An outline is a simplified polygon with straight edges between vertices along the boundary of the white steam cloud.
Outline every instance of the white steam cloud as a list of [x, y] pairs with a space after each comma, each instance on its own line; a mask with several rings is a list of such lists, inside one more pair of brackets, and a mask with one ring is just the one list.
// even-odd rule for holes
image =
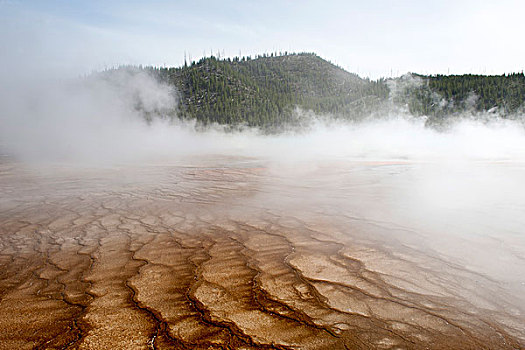
[[[425, 118], [413, 118], [401, 110], [392, 110], [380, 119], [354, 124], [313, 118], [308, 130], [289, 132], [278, 135], [264, 135], [255, 129], [225, 133], [219, 125], [204, 131], [196, 132], [193, 123], [179, 121], [172, 115], [177, 103], [177, 93], [170, 86], [161, 84], [142, 71], [122, 70], [110, 75], [98, 74], [85, 79], [72, 81], [41, 81], [4, 87], [1, 98], [2, 104], [0, 119], [0, 151], [26, 161], [123, 162], [176, 158], [182, 156], [216, 154], [262, 157], [279, 161], [326, 159], [331, 158], [366, 159], [452, 160], [471, 159], [502, 160], [525, 160], [525, 132], [521, 124], [500, 119], [490, 122], [482, 122], [466, 119], [456, 123], [444, 133], [425, 127]], [[411, 80], [406, 84], [418, 83]], [[145, 117], [151, 118], [147, 123]]]
[[146, 138], [154, 136], [136, 107], [140, 106], [141, 110], [159, 117], [175, 107], [176, 101], [172, 92], [168, 87], [159, 84], [144, 73], [121, 70], [115, 74], [80, 80], [58, 81], [50, 81], [16, 86], [2, 96], [3, 108], [0, 121], [2, 125], [0, 148], [24, 160], [33, 160], [102, 161], [124, 159], [141, 149], [141, 145], [147, 145]]

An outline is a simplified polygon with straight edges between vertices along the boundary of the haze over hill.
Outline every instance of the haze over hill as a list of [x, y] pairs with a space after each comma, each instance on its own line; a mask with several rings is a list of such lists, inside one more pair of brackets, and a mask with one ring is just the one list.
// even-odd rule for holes
[[[506, 158], [523, 153], [523, 112], [524, 77], [522, 73], [504, 76], [445, 76], [427, 77], [410, 74], [394, 79], [371, 81], [348, 72], [313, 54], [285, 54], [255, 58], [227, 59], [208, 58], [177, 68], [122, 67], [92, 74], [83, 78], [71, 80], [21, 80], [16, 84], [3, 87], [0, 138], [0, 150], [26, 160], [65, 160], [79, 162], [108, 162], [151, 159], [218, 152], [240, 155], [264, 155], [270, 157], [309, 157], [313, 155], [387, 158], [392, 156], [404, 158], [473, 156], [477, 158]], [[433, 130], [449, 130], [443, 134]]]
[[[415, 74], [408, 74], [398, 78], [373, 80], [361, 78], [325, 60], [313, 53], [285, 54], [271, 54], [259, 55], [253, 59], [249, 57], [221, 59], [211, 56], [178, 68], [124, 67], [104, 72], [102, 76], [109, 79], [120, 71], [145, 72], [153, 76], [160, 82], [173, 88], [179, 99], [178, 109], [168, 114], [172, 117], [177, 116], [182, 119], [195, 119], [205, 125], [210, 123], [255, 126], [268, 130], [277, 131], [287, 125], [300, 125], [305, 122], [301, 112], [309, 111], [317, 115], [352, 121], [381, 117], [389, 113], [403, 111], [415, 116], [427, 116], [431, 124], [442, 124], [451, 118], [467, 112], [480, 114], [491, 111], [493, 117], [508, 117], [517, 113], [521, 110], [525, 96], [525, 78], [523, 73], [495, 76], [466, 75], [458, 76], [426, 76]], [[140, 100], [137, 106], [140, 110]]]
[[358, 119], [371, 112], [371, 108], [379, 105], [388, 95], [388, 88], [383, 81], [373, 81], [363, 79], [336, 66], [312, 53], [263, 55], [253, 59], [248, 57], [229, 59], [219, 59], [212, 56], [178, 68], [126, 67], [102, 73], [109, 78], [122, 69], [129, 70], [144, 71], [158, 79], [158, 81], [173, 87], [178, 95], [179, 103], [176, 115], [183, 119], [195, 119], [202, 123], [237, 124], [277, 129], [285, 124], [296, 124], [300, 122], [296, 108], [317, 113], [330, 113], [340, 117]]

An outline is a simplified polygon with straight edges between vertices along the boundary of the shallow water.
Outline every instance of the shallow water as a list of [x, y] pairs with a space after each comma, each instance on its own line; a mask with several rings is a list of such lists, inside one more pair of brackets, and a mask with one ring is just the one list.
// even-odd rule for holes
[[160, 164], [101, 167], [75, 167], [66, 164], [29, 167], [4, 159], [0, 171], [0, 348], [113, 348], [198, 349], [219, 348], [383, 349], [509, 349], [525, 347], [525, 216], [524, 164], [509, 162], [414, 162], [402, 160], [370, 161], [335, 159], [318, 162], [276, 162], [253, 158], [201, 157]]

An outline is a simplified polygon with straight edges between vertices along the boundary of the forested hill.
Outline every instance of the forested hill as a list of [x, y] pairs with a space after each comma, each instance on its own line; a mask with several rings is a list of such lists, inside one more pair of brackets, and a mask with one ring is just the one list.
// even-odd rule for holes
[[[427, 116], [430, 124], [442, 123], [465, 112], [498, 111], [497, 116], [523, 115], [525, 92], [525, 78], [523, 73], [498, 76], [464, 75], [446, 76], [442, 75], [428, 76], [409, 74], [399, 78], [372, 81], [348, 72], [312, 53], [274, 54], [251, 57], [219, 59], [212, 56], [177, 68], [133, 67], [134, 71], [145, 71], [154, 76], [160, 81], [174, 87], [178, 97], [178, 110], [168, 114], [185, 119], [196, 119], [202, 125], [212, 123], [255, 126], [270, 130], [280, 130], [283, 125], [301, 124], [301, 111], [311, 111], [319, 115], [326, 115], [351, 120], [359, 120], [372, 114], [381, 115], [398, 108], [418, 116]], [[103, 72], [108, 75], [128, 67], [123, 67]]]
[[301, 54], [265, 55], [253, 59], [249, 58], [220, 59], [209, 57], [178, 68], [145, 68], [155, 75], [161, 81], [175, 86], [180, 95], [178, 115], [183, 118], [194, 118], [203, 123], [235, 124], [239, 123], [266, 128], [278, 127], [286, 123], [298, 123], [296, 107], [320, 114], [331, 114], [346, 118], [357, 118], [365, 114], [388, 96], [388, 89], [383, 81], [371, 81], [350, 73], [311, 53], [299, 53]]
[[425, 115], [435, 121], [445, 120], [456, 115], [460, 115], [465, 112], [473, 113], [486, 112], [493, 112], [502, 117], [522, 117], [525, 105], [525, 77], [524, 72], [494, 76], [476, 75], [469, 74], [463, 75], [440, 75], [426, 76], [415, 74], [405, 76], [397, 79], [397, 85], [401, 91], [396, 91], [396, 98], [398, 103], [406, 103], [409, 107], [409, 111], [415, 115]]

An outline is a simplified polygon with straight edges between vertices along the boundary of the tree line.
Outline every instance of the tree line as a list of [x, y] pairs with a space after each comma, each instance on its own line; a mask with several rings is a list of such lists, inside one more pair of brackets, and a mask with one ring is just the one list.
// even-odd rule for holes
[[[201, 124], [206, 125], [212, 123], [255, 126], [270, 130], [301, 123], [301, 116], [297, 109], [349, 120], [359, 120], [389, 106], [405, 106], [412, 115], [426, 115], [432, 121], [441, 121], [465, 111], [497, 111], [504, 116], [522, 112], [525, 95], [525, 77], [523, 73], [505, 74], [500, 76], [466, 75], [434, 75], [428, 76], [413, 74], [399, 78], [371, 80], [354, 75], [312, 53], [285, 53], [266, 54], [252, 57], [219, 58], [212, 55], [179, 67], [134, 67], [152, 75], [160, 81], [175, 87], [179, 98], [178, 110], [171, 114], [183, 119], [195, 119]], [[407, 78], [416, 83], [402, 84]], [[392, 90], [392, 84], [403, 87]]]

